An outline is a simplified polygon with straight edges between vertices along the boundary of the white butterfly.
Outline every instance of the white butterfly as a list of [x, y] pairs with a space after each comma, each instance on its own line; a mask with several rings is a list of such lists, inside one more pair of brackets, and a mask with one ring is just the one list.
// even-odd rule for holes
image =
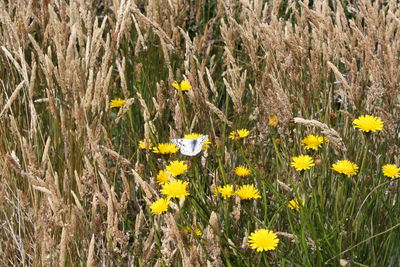
[[208, 134], [195, 139], [172, 139], [171, 142], [180, 148], [180, 152], [184, 155], [190, 156], [194, 156], [198, 154], [202, 149], [203, 144], [205, 143], [208, 138]]

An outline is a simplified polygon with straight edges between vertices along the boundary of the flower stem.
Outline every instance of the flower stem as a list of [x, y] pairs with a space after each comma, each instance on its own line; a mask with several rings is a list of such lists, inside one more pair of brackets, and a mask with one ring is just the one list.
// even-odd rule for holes
[[366, 158], [368, 150], [369, 144], [368, 136], [367, 135], [364, 147], [363, 155], [362, 160], [361, 167], [359, 173], [361, 173], [364, 169]]

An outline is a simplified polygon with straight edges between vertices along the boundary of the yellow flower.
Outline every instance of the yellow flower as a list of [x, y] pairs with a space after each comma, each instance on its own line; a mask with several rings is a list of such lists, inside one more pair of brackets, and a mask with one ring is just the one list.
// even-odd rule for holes
[[332, 169], [339, 173], [347, 175], [349, 177], [353, 175], [357, 174], [358, 170], [358, 166], [354, 163], [348, 160], [340, 160], [338, 161], [332, 165]]
[[174, 81], [172, 85], [175, 89], [182, 91], [187, 91], [191, 89], [192, 89], [192, 87], [189, 81], [182, 80], [180, 84], [180, 86], [178, 82]]
[[382, 167], [382, 170], [385, 176], [386, 176], [393, 179], [396, 178], [400, 177], [400, 168], [399, 168], [394, 164], [387, 164]]
[[371, 131], [374, 132], [382, 130], [384, 124], [382, 120], [378, 117], [376, 117], [369, 115], [364, 115], [366, 116], [361, 116], [356, 119], [353, 121], [354, 127], [355, 128], [359, 128], [360, 131], [369, 132]]
[[309, 149], [315, 150], [318, 150], [322, 145], [324, 141], [324, 137], [321, 136], [309, 135], [302, 139], [301, 143], [307, 151]]
[[156, 146], [158, 147], [153, 147], [153, 151], [154, 153], [163, 154], [169, 154], [176, 153], [179, 149], [175, 144], [171, 143], [161, 143]]
[[224, 199], [231, 197], [235, 194], [234, 193], [233, 185], [226, 185], [222, 187], [220, 186], [214, 188], [214, 192], [217, 197], [218, 193], [221, 193], [221, 197]]
[[250, 175], [250, 170], [244, 166], [239, 166], [234, 169], [235, 174], [241, 177], [245, 177]]
[[249, 237], [249, 242], [252, 249], [256, 249], [257, 252], [259, 252], [271, 250], [275, 250], [279, 242], [277, 235], [273, 232], [269, 230], [265, 229], [259, 229], [252, 233]]
[[168, 199], [162, 198], [152, 203], [152, 205], [150, 207], [152, 213], [155, 214], [160, 214], [168, 210], [168, 207], [170, 203], [170, 200]]
[[111, 100], [109, 104], [110, 106], [110, 108], [119, 107], [123, 107], [121, 106], [125, 105], [126, 101], [120, 98], [115, 99]]
[[170, 174], [175, 177], [182, 174], [186, 172], [188, 168], [188, 165], [183, 161], [171, 161], [167, 167], [166, 166], [166, 171]]
[[[196, 133], [191, 133], [189, 134], [185, 134], [183, 138], [186, 139], [196, 139], [201, 137], [204, 136], [204, 135]], [[206, 150], [208, 147], [209, 149], [209, 147], [211, 143], [209, 139], [207, 138], [202, 147], [202, 150]]]
[[197, 227], [194, 231], [194, 232], [197, 236], [201, 236], [202, 235], [202, 231], [198, 228]]
[[160, 170], [156, 177], [156, 179], [157, 183], [162, 185], [170, 181], [169, 178], [169, 176], [165, 170]]
[[202, 235], [202, 231], [198, 228], [196, 227], [194, 230], [192, 227], [188, 226], [186, 226], [183, 231], [187, 234], [191, 232], [193, 232], [195, 235], [200, 236]]
[[161, 193], [165, 195], [169, 198], [177, 198], [181, 199], [189, 195], [189, 192], [187, 191], [187, 187], [189, 184], [188, 182], [180, 180], [174, 180], [167, 183], [162, 186]]
[[313, 166], [315, 166], [313, 159], [313, 158], [307, 155], [301, 155], [297, 157], [293, 157], [293, 161], [291, 162], [291, 166], [295, 167], [297, 171], [305, 170], [309, 169]]
[[277, 116], [273, 115], [271, 116], [269, 116], [268, 119], [268, 124], [269, 126], [276, 127], [277, 126], [279, 121]]
[[290, 209], [295, 210], [296, 210], [296, 211], [300, 209], [301, 208], [299, 207], [304, 205], [304, 202], [302, 200], [294, 199], [290, 201], [289, 200], [288, 206]]
[[229, 138], [233, 140], [239, 140], [248, 136], [249, 135], [249, 131], [246, 129], [239, 129], [241, 130], [236, 130], [231, 132]]
[[255, 188], [254, 185], [242, 185], [235, 193], [242, 199], [250, 199], [261, 198], [258, 189]]
[[153, 146], [150, 140], [146, 139], [142, 140], [139, 143], [139, 148], [142, 149], [150, 149], [148, 150], [152, 149]]

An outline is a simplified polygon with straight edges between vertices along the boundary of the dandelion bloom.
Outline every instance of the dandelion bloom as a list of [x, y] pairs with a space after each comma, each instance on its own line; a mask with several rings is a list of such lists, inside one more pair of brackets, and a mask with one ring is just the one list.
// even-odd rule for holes
[[160, 199], [152, 203], [152, 205], [150, 207], [152, 213], [155, 214], [160, 214], [168, 210], [168, 207], [170, 203], [170, 200], [163, 198]]
[[[204, 135], [196, 133], [191, 133], [189, 134], [185, 134], [183, 138], [186, 139], [196, 139], [201, 137], [204, 136]], [[209, 149], [209, 147], [211, 143], [209, 139], [207, 138], [202, 147], [202, 150], [206, 150], [208, 147]]]
[[157, 183], [162, 185], [170, 181], [169, 178], [169, 176], [165, 170], [160, 170], [156, 177], [156, 179]]
[[239, 129], [241, 130], [236, 130], [231, 132], [229, 138], [233, 140], [239, 140], [248, 136], [250, 132], [246, 129]]
[[313, 166], [315, 166], [313, 159], [313, 158], [307, 155], [301, 155], [297, 157], [293, 157], [293, 161], [291, 162], [291, 166], [296, 167], [294, 168], [298, 171], [310, 169]]
[[393, 179], [396, 178], [400, 177], [400, 168], [398, 167], [394, 164], [387, 164], [382, 167], [383, 174], [388, 177]]
[[359, 128], [360, 131], [366, 132], [370, 132], [370, 131], [374, 132], [382, 130], [384, 124], [382, 120], [378, 117], [373, 116], [369, 115], [365, 115], [359, 117], [353, 121], [354, 127], [355, 128]]
[[184, 228], [184, 232], [187, 234], [191, 232], [193, 232], [195, 235], [200, 236], [202, 235], [202, 231], [198, 228], [196, 227], [195, 229], [191, 228], [193, 227], [187, 226]]
[[180, 84], [176, 81], [173, 82], [172, 86], [176, 89], [180, 91], [188, 91], [193, 88], [192, 87], [189, 81], [182, 80]]
[[272, 127], [276, 127], [277, 126], [279, 121], [277, 116], [273, 115], [271, 116], [269, 116], [268, 119], [268, 125]]
[[176, 176], [180, 175], [186, 172], [188, 168], [188, 165], [183, 161], [171, 161], [167, 167], [166, 166], [166, 171], [170, 174], [175, 177]]
[[153, 146], [150, 140], [146, 139], [142, 140], [139, 143], [139, 148], [142, 149], [152, 149]]
[[120, 98], [115, 99], [111, 100], [109, 104], [110, 106], [110, 108], [119, 107], [123, 107], [121, 106], [125, 105], [126, 101]]
[[162, 186], [161, 193], [165, 195], [169, 198], [177, 198], [181, 199], [189, 195], [189, 192], [187, 191], [187, 187], [189, 184], [188, 182], [180, 180], [174, 180], [167, 183]]
[[235, 174], [241, 177], [245, 177], [250, 175], [250, 170], [244, 166], [239, 166], [234, 169]]
[[271, 250], [275, 250], [279, 242], [277, 235], [273, 232], [269, 230], [265, 229], [259, 229], [252, 233], [249, 237], [249, 243], [252, 249], [254, 249], [258, 252], [266, 251]]
[[315, 150], [318, 150], [322, 145], [324, 142], [324, 137], [321, 136], [309, 135], [302, 139], [301, 143], [307, 151], [309, 149]]
[[224, 185], [223, 187], [221, 186], [215, 187], [214, 191], [216, 196], [219, 194], [217, 193], [221, 193], [221, 197], [224, 199], [231, 197], [234, 195], [234, 190], [233, 185]]
[[198, 228], [197, 227], [194, 231], [195, 235], [200, 236], [202, 235], [202, 231]]
[[255, 188], [254, 185], [242, 185], [235, 193], [242, 199], [250, 199], [261, 198], [258, 189]]
[[296, 211], [300, 209], [301, 208], [299, 207], [304, 205], [304, 202], [302, 200], [294, 199], [290, 201], [289, 200], [288, 206], [290, 209], [295, 210], [296, 210]]
[[338, 161], [332, 165], [332, 169], [339, 173], [347, 175], [349, 177], [353, 175], [357, 174], [358, 170], [358, 166], [354, 163], [348, 160], [340, 160]]
[[171, 143], [161, 143], [156, 146], [158, 147], [153, 147], [153, 151], [154, 153], [163, 154], [169, 154], [176, 153], [179, 149], [175, 144]]

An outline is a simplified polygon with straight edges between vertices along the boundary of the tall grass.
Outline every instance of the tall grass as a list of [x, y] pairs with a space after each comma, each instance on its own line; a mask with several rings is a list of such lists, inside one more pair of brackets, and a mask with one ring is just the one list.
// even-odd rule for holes
[[[400, 7], [397, 1], [296, 1], [224, 1], [159, 0], [155, 1], [111, 0], [96, 1], [17, 0], [0, 2], [0, 196], [0, 265], [67, 266], [273, 266], [398, 266], [400, 262], [400, 230], [399, 180], [391, 181], [382, 174], [381, 166], [388, 163], [399, 164], [400, 80]], [[180, 201], [174, 200], [168, 212], [158, 215], [151, 214], [150, 205], [161, 196], [155, 177], [171, 160], [186, 160], [190, 170], [181, 178], [190, 182], [188, 197]], [[187, 157], [178, 153], [167, 156], [139, 149], [139, 140], [150, 139], [153, 144], [166, 142], [192, 132], [208, 134], [212, 144], [208, 150], [195, 157]], [[247, 240], [250, 233], [262, 227], [277, 232], [280, 241], [276, 250], [259, 253], [249, 247]], [[241, 200], [236, 196], [225, 200], [214, 195], [214, 186], [255, 184], [262, 197], [254, 200]], [[353, 128], [352, 119], [365, 114], [379, 116], [384, 122], [383, 132], [364, 134]], [[359, 174], [349, 178], [335, 173], [331, 168], [332, 162], [347, 158], [360, 166]], [[299, 140], [312, 133], [325, 135], [330, 140], [317, 152], [305, 151]], [[292, 157], [307, 153], [319, 161], [311, 170], [299, 172], [290, 166]], [[230, 132], [242, 128], [250, 130], [250, 135], [240, 142], [229, 139]], [[189, 80], [193, 89], [182, 94], [172, 87], [172, 82]], [[232, 172], [238, 165], [245, 165], [252, 171], [248, 178], [240, 178]], [[299, 211], [291, 210], [287, 203], [294, 198], [305, 200]], [[120, 108], [109, 108], [109, 101], [116, 98], [126, 99], [126, 104]], [[280, 120], [276, 128], [267, 123], [272, 115]], [[202, 231], [201, 235], [194, 234], [194, 228]]]

